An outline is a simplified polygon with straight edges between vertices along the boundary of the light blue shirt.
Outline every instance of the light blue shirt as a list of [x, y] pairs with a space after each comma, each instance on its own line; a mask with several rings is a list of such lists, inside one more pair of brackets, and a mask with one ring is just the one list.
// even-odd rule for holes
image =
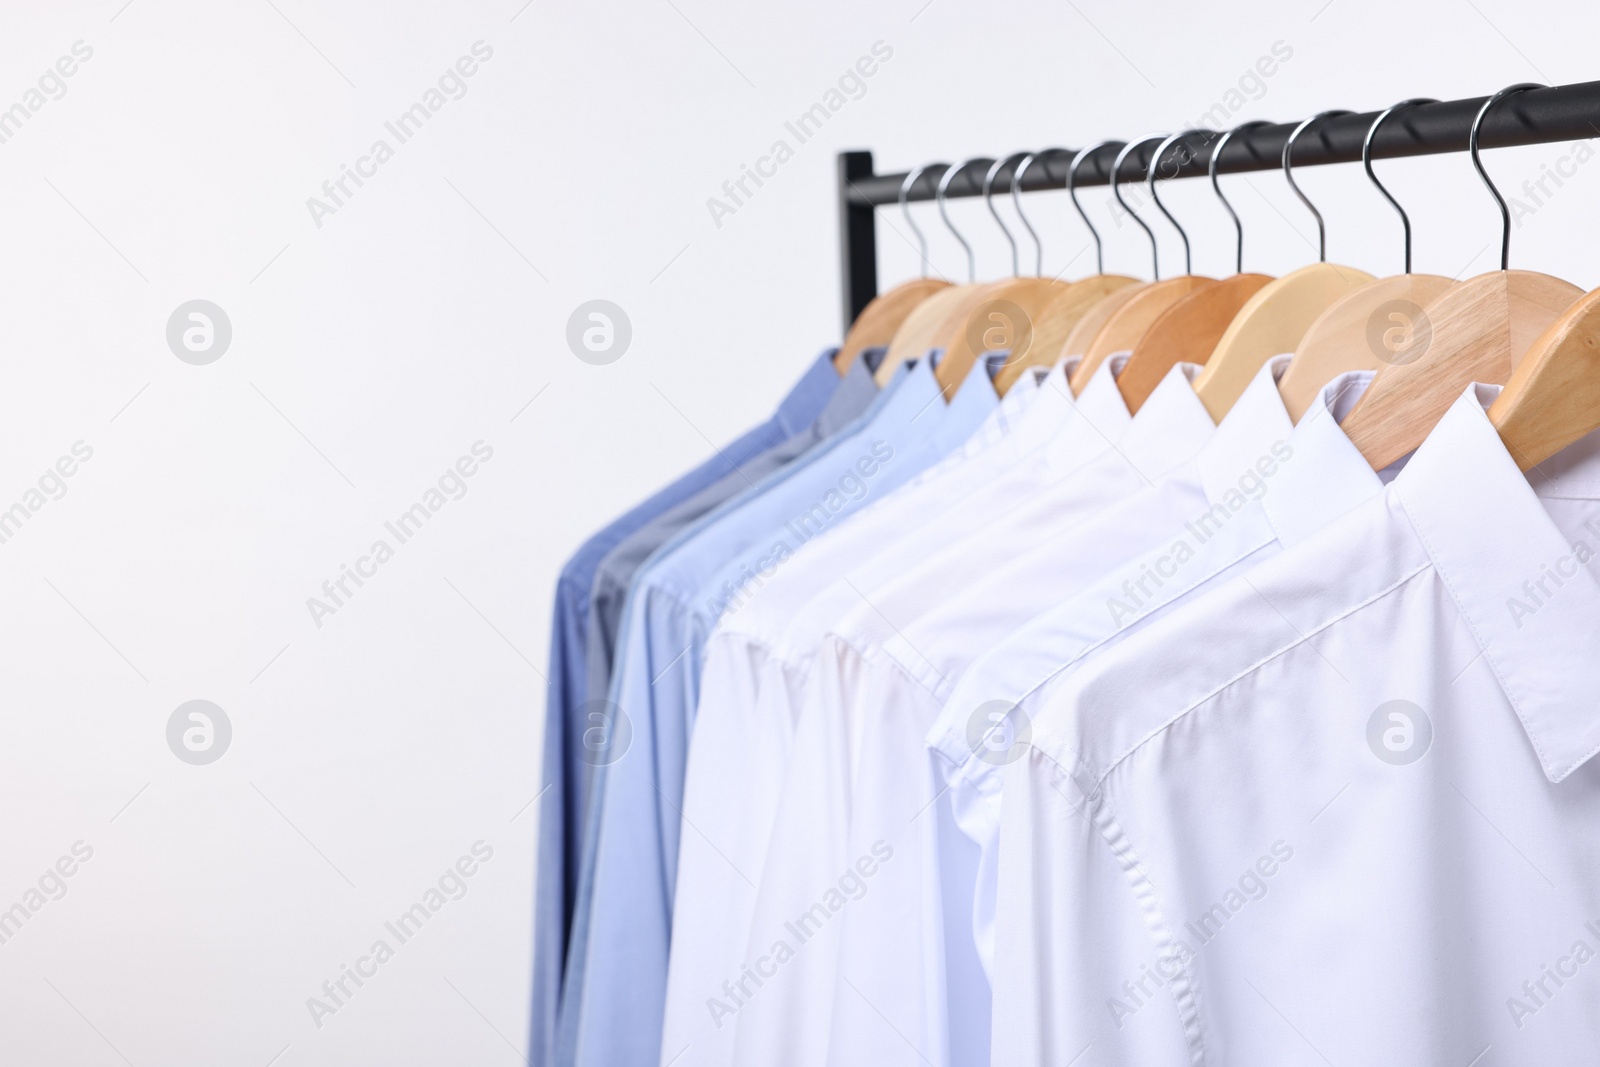
[[723, 610], [737, 610], [743, 587], [782, 566], [802, 544], [900, 486], [965, 441], [998, 402], [985, 367], [980, 363], [947, 405], [927, 359], [897, 377], [865, 414], [857, 427], [770, 476], [663, 549], [639, 572], [628, 599], [609, 696], [628, 726], [611, 734], [615, 747], [596, 779], [597, 797], [591, 806], [592, 864], [580, 878], [572, 947], [562, 1008], [557, 1062], [592, 1067], [659, 1067], [668, 952], [687, 749], [696, 709], [705, 642]]
[[535, 944], [529, 1050], [534, 1063], [549, 1063], [554, 1044], [555, 1024], [577, 875], [577, 845], [582, 835], [581, 802], [586, 785], [578, 743], [584, 728], [584, 707], [590, 696], [586, 675], [587, 631], [591, 588], [602, 560], [619, 545], [658, 516], [736, 472], [802, 431], [820, 417], [840, 380], [831, 364], [835, 349], [820, 354], [785, 397], [771, 418], [719, 449], [717, 453], [589, 538], [563, 567], [556, 586], [551, 633], [539, 815], [536, 901], [533, 926]]
[[597, 566], [590, 597], [588, 651], [588, 691], [598, 694], [609, 690], [609, 680], [626, 597], [636, 574], [652, 556], [678, 534], [774, 472], [801, 457], [829, 439], [852, 428], [879, 394], [866, 358], [857, 359], [834, 391], [827, 405], [810, 426], [744, 464], [734, 472], [660, 514], [615, 547]]

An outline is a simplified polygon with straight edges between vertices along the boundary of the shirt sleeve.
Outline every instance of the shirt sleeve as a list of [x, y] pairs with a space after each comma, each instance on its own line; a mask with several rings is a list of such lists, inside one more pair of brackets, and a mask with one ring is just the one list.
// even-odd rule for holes
[[793, 738], [747, 946], [747, 960], [759, 978], [737, 1002], [736, 1063], [816, 1065], [825, 1059], [842, 918], [840, 912], [853, 905], [847, 848], [852, 759], [847, 704], [863, 678], [861, 661], [848, 646], [830, 639], [823, 642]]
[[[861, 897], [845, 909], [829, 1051], [829, 1067], [851, 1067], [863, 1063], [895, 1067], [932, 1067], [989, 1062], [989, 986], [971, 941], [972, 846], [954, 833], [946, 798], [936, 786], [923, 738], [940, 705], [931, 692], [907, 674], [891, 656], [873, 656], [863, 717], [847, 853], [858, 877], [852, 880]], [[940, 856], [949, 848], [954, 878], [939, 878]]]
[[592, 880], [587, 901], [586, 952], [574, 981], [568, 978], [569, 997], [576, 991], [575, 1063], [588, 1067], [656, 1067], [660, 1053], [672, 901], [680, 834], [683, 776], [694, 709], [694, 693], [703, 641], [689, 612], [675, 598], [647, 585], [640, 588], [640, 610], [629, 614], [625, 653], [619, 658], [612, 688], [616, 732], [609, 748], [595, 757], [601, 764]]
[[552, 623], [538, 814], [535, 902], [533, 919], [534, 947], [530, 1041], [533, 1055], [549, 1058], [553, 1046], [576, 870], [577, 836], [582, 825], [577, 794], [583, 779], [573, 774], [567, 719], [582, 700], [585, 653], [583, 637], [583, 591], [564, 573], [558, 583]]
[[731, 1062], [732, 1014], [718, 1005], [727, 998], [722, 983], [739, 977], [745, 937], [755, 905], [755, 891], [778, 789], [767, 786], [773, 772], [758, 736], [766, 713], [758, 693], [784, 687], [762, 684], [772, 669], [765, 647], [740, 635], [716, 634], [709, 644], [684, 784], [683, 833], [680, 840], [661, 1060], [676, 1067], [710, 1067]]

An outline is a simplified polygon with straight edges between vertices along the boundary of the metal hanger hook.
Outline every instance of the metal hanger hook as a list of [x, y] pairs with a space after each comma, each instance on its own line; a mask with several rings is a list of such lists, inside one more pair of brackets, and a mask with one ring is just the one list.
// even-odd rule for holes
[[1151, 197], [1160, 211], [1178, 232], [1182, 241], [1184, 250], [1185, 274], [1192, 273], [1190, 242], [1184, 229], [1160, 200], [1157, 190], [1156, 178], [1160, 163], [1169, 148], [1183, 139], [1195, 134], [1209, 133], [1212, 131], [1201, 129], [1190, 129], [1172, 135], [1163, 140], [1152, 155], [1147, 171], [1146, 178], [1147, 187]]
[[969, 283], [976, 283], [975, 257], [972, 248], [956, 228], [948, 215], [946, 205], [946, 195], [950, 184], [956, 175], [972, 164], [991, 162], [985, 157], [971, 157], [952, 168], [947, 169], [941, 177], [936, 190], [936, 203], [942, 219], [947, 227], [964, 249], [967, 258], [969, 270]]
[[910, 171], [901, 185], [899, 193], [899, 206], [905, 222], [915, 233], [919, 247], [921, 278], [927, 278], [929, 265], [928, 243], [925, 235], [915, 221], [908, 208], [908, 197], [911, 189], [924, 172], [935, 167], [948, 167], [949, 163], [935, 162], [919, 166]]
[[1362, 161], [1367, 175], [1373, 184], [1391, 205], [1399, 216], [1402, 223], [1404, 239], [1404, 274], [1412, 274], [1412, 233], [1408, 216], [1396, 199], [1379, 180], [1372, 165], [1371, 154], [1372, 143], [1380, 127], [1394, 112], [1414, 106], [1439, 102], [1430, 98], [1413, 98], [1398, 103], [1382, 111], [1373, 122], [1364, 139], [1362, 149]]
[[1282, 153], [1282, 165], [1286, 179], [1297, 197], [1313, 215], [1318, 225], [1319, 239], [1319, 262], [1326, 262], [1326, 229], [1324, 220], [1320, 212], [1299, 187], [1293, 178], [1291, 158], [1293, 144], [1300, 135], [1312, 125], [1324, 119], [1350, 114], [1349, 110], [1331, 110], [1320, 112], [1301, 122], [1287, 138]]
[[1511, 220], [1507, 204], [1481, 163], [1479, 144], [1480, 128], [1489, 111], [1504, 98], [1519, 92], [1548, 87], [1539, 83], [1519, 83], [1500, 90], [1487, 99], [1475, 117], [1469, 133], [1469, 151], [1474, 167], [1499, 208], [1502, 218], [1502, 228], [1501, 271], [1508, 270]]
[[1042, 277], [1042, 243], [1036, 231], [1023, 211], [1020, 193], [1024, 174], [1034, 162], [1042, 160], [1051, 155], [1067, 151], [1061, 148], [1050, 148], [1034, 153], [1029, 153], [1019, 165], [1014, 175], [1010, 190], [1014, 208], [1031, 237], [1036, 249], [1035, 277]]
[[1118, 175], [1122, 164], [1128, 155], [1144, 144], [1165, 139], [1165, 135], [1156, 134], [1142, 138], [1129, 143], [1121, 149], [1114, 162], [1110, 175], [1110, 184], [1113, 195], [1117, 201], [1146, 234], [1150, 242], [1152, 251], [1152, 280], [1159, 280], [1159, 257], [1156, 239], [1152, 230], [1127, 203], [1122, 196], [1119, 186]]
[[1222, 152], [1228, 142], [1235, 134], [1270, 124], [1267, 120], [1253, 120], [1237, 126], [1223, 133], [1213, 148], [1208, 163], [1208, 174], [1215, 194], [1233, 221], [1237, 236], [1236, 245], [1236, 273], [1243, 273], [1242, 265], [1243, 235], [1242, 222], [1230, 203], [1221, 190], [1218, 178], [1218, 163]]
[[1076, 175], [1081, 164], [1089, 155], [1103, 148], [1111, 146], [1121, 146], [1122, 142], [1111, 140], [1102, 140], [1080, 150], [1075, 154], [1069, 166], [1067, 184], [1069, 195], [1075, 208], [1093, 237], [1096, 251], [1097, 273], [1104, 274], [1102, 239], [1082, 207], [1076, 195]]
[[[1031, 159], [1033, 154], [1025, 151], [1015, 153], [995, 161], [986, 173], [983, 184], [983, 195], [987, 209], [1003, 233], [1010, 247], [1013, 270], [1013, 277], [1020, 276], [1020, 269], [1017, 244], [995, 207], [992, 198], [994, 182], [999, 173], [1010, 163], [1026, 158]], [[1016, 176], [1014, 171], [1010, 183], [1015, 192]]]

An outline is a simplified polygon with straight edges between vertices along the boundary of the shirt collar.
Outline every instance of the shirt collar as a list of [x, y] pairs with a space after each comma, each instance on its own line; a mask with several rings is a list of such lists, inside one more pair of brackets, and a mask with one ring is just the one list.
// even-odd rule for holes
[[1005, 394], [1003, 400], [1009, 400], [1013, 397], [1029, 396], [1036, 393], [1049, 368], [1037, 367], [1031, 367], [1025, 369], [1015, 380]]
[[839, 381], [826, 405], [813, 424], [822, 437], [832, 436], [853, 422], [855, 418], [868, 408], [877, 393], [877, 388], [869, 368], [863, 358], [857, 358], [847, 371], [843, 379]]
[[[1094, 428], [1111, 441], [1117, 441], [1127, 430], [1132, 418], [1114, 378], [1126, 361], [1126, 354], [1105, 359], [1094, 372], [1089, 382], [1075, 400], [1075, 406]], [[1063, 369], [1065, 374], [1070, 375], [1071, 371]]]
[[[1528, 734], [1548, 779], [1557, 784], [1600, 750], [1600, 716], [1595, 713], [1594, 696], [1600, 687], [1600, 584], [1585, 564], [1596, 552], [1584, 537], [1570, 545], [1504, 447], [1485, 411], [1499, 388], [1473, 385], [1456, 401], [1391, 485]], [[1600, 440], [1593, 433], [1558, 458], [1564, 481], [1552, 494], [1570, 496], [1600, 479]]]
[[861, 351], [858, 358], [864, 365], [869, 375], [875, 375], [888, 351], [888, 347], [883, 345], [867, 347]]
[[1294, 429], [1277, 388], [1277, 381], [1293, 356], [1279, 355], [1263, 365], [1216, 427], [1196, 457], [1199, 479], [1209, 501], [1216, 503], [1231, 495], [1241, 506], [1247, 492], [1254, 496], [1261, 489], [1250, 479], [1261, 459], [1272, 459], [1274, 445], [1283, 446]]
[[[1216, 432], [1216, 425], [1190, 384], [1202, 368], [1196, 364], [1181, 362], [1173, 366], [1129, 422], [1121, 437], [1112, 439], [1116, 448], [1139, 472], [1152, 481], [1195, 456], [1200, 449]], [[1114, 372], [1119, 372], [1127, 359], [1126, 353], [1108, 358], [1107, 363], [1115, 362]]]
[[975, 429], [1000, 401], [992, 383], [988, 366], [981, 360], [975, 360], [952, 397], [945, 403], [930, 361], [924, 361], [940, 401], [925, 408], [913, 418], [913, 427], [928, 425], [940, 452], [948, 452], [962, 445]]
[[977, 428], [950, 458], [958, 456], [969, 458], [1003, 441], [1012, 442], [1038, 398], [1038, 377], [1031, 370], [1017, 379], [1013, 386], [993, 405]]
[[[1017, 456], [1026, 455], [1050, 440], [1068, 419], [1072, 417], [1077, 406], [1072, 395], [1066, 371], [1058, 364], [1042, 376], [1034, 390], [1036, 394], [1023, 417], [1019, 421], [1013, 437]], [[1031, 377], [1031, 370], [1025, 377]]]
[[904, 425], [919, 419], [931, 420], [937, 417], [935, 405], [943, 406], [942, 397], [930, 360], [924, 359], [913, 362], [908, 362], [897, 368], [891, 382], [892, 390], [880, 409], [877, 417], [883, 424]]
[[779, 404], [774, 419], [786, 437], [795, 435], [817, 419], [840, 384], [841, 379], [833, 365], [833, 359], [839, 349], [831, 348], [822, 352]]
[[1342, 373], [1323, 388], [1284, 442], [1275, 442], [1271, 462], [1257, 468], [1268, 487], [1262, 499], [1262, 507], [1281, 544], [1287, 547], [1304, 539], [1383, 490], [1382, 481], [1338, 424], [1373, 380], [1372, 370]]

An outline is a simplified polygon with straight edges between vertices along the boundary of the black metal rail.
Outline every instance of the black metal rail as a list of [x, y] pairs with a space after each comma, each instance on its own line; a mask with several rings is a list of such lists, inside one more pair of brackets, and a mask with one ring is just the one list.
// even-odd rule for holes
[[[877, 292], [874, 208], [897, 203], [908, 172], [876, 174], [870, 151], [850, 151], [838, 156], [842, 297], [846, 329]], [[1479, 147], [1487, 149], [1600, 137], [1600, 81], [1522, 91], [1504, 99], [1485, 117], [1480, 132]], [[1372, 158], [1377, 159], [1467, 151], [1471, 124], [1487, 97], [1417, 105], [1395, 113], [1373, 139]], [[1295, 142], [1294, 167], [1360, 161], [1363, 141], [1380, 111], [1332, 116], [1308, 128]], [[1216, 165], [1219, 175], [1280, 168], [1284, 144], [1299, 122], [1255, 126], [1231, 137]], [[1170, 149], [1160, 169], [1163, 179], [1207, 175], [1212, 147], [1224, 131], [1204, 131], [1184, 140], [1189, 152]], [[1064, 150], [1036, 161], [1023, 176], [1022, 192], [1064, 188], [1073, 152]], [[1109, 184], [1113, 162], [1123, 143], [1111, 143], [1084, 158], [1075, 180], [1079, 187]], [[1153, 141], [1128, 154], [1118, 175], [1119, 182], [1142, 182], [1157, 144]], [[946, 197], [980, 196], [986, 166], [972, 165], [951, 180]], [[942, 169], [929, 167], [907, 193], [908, 201], [932, 200]]]

